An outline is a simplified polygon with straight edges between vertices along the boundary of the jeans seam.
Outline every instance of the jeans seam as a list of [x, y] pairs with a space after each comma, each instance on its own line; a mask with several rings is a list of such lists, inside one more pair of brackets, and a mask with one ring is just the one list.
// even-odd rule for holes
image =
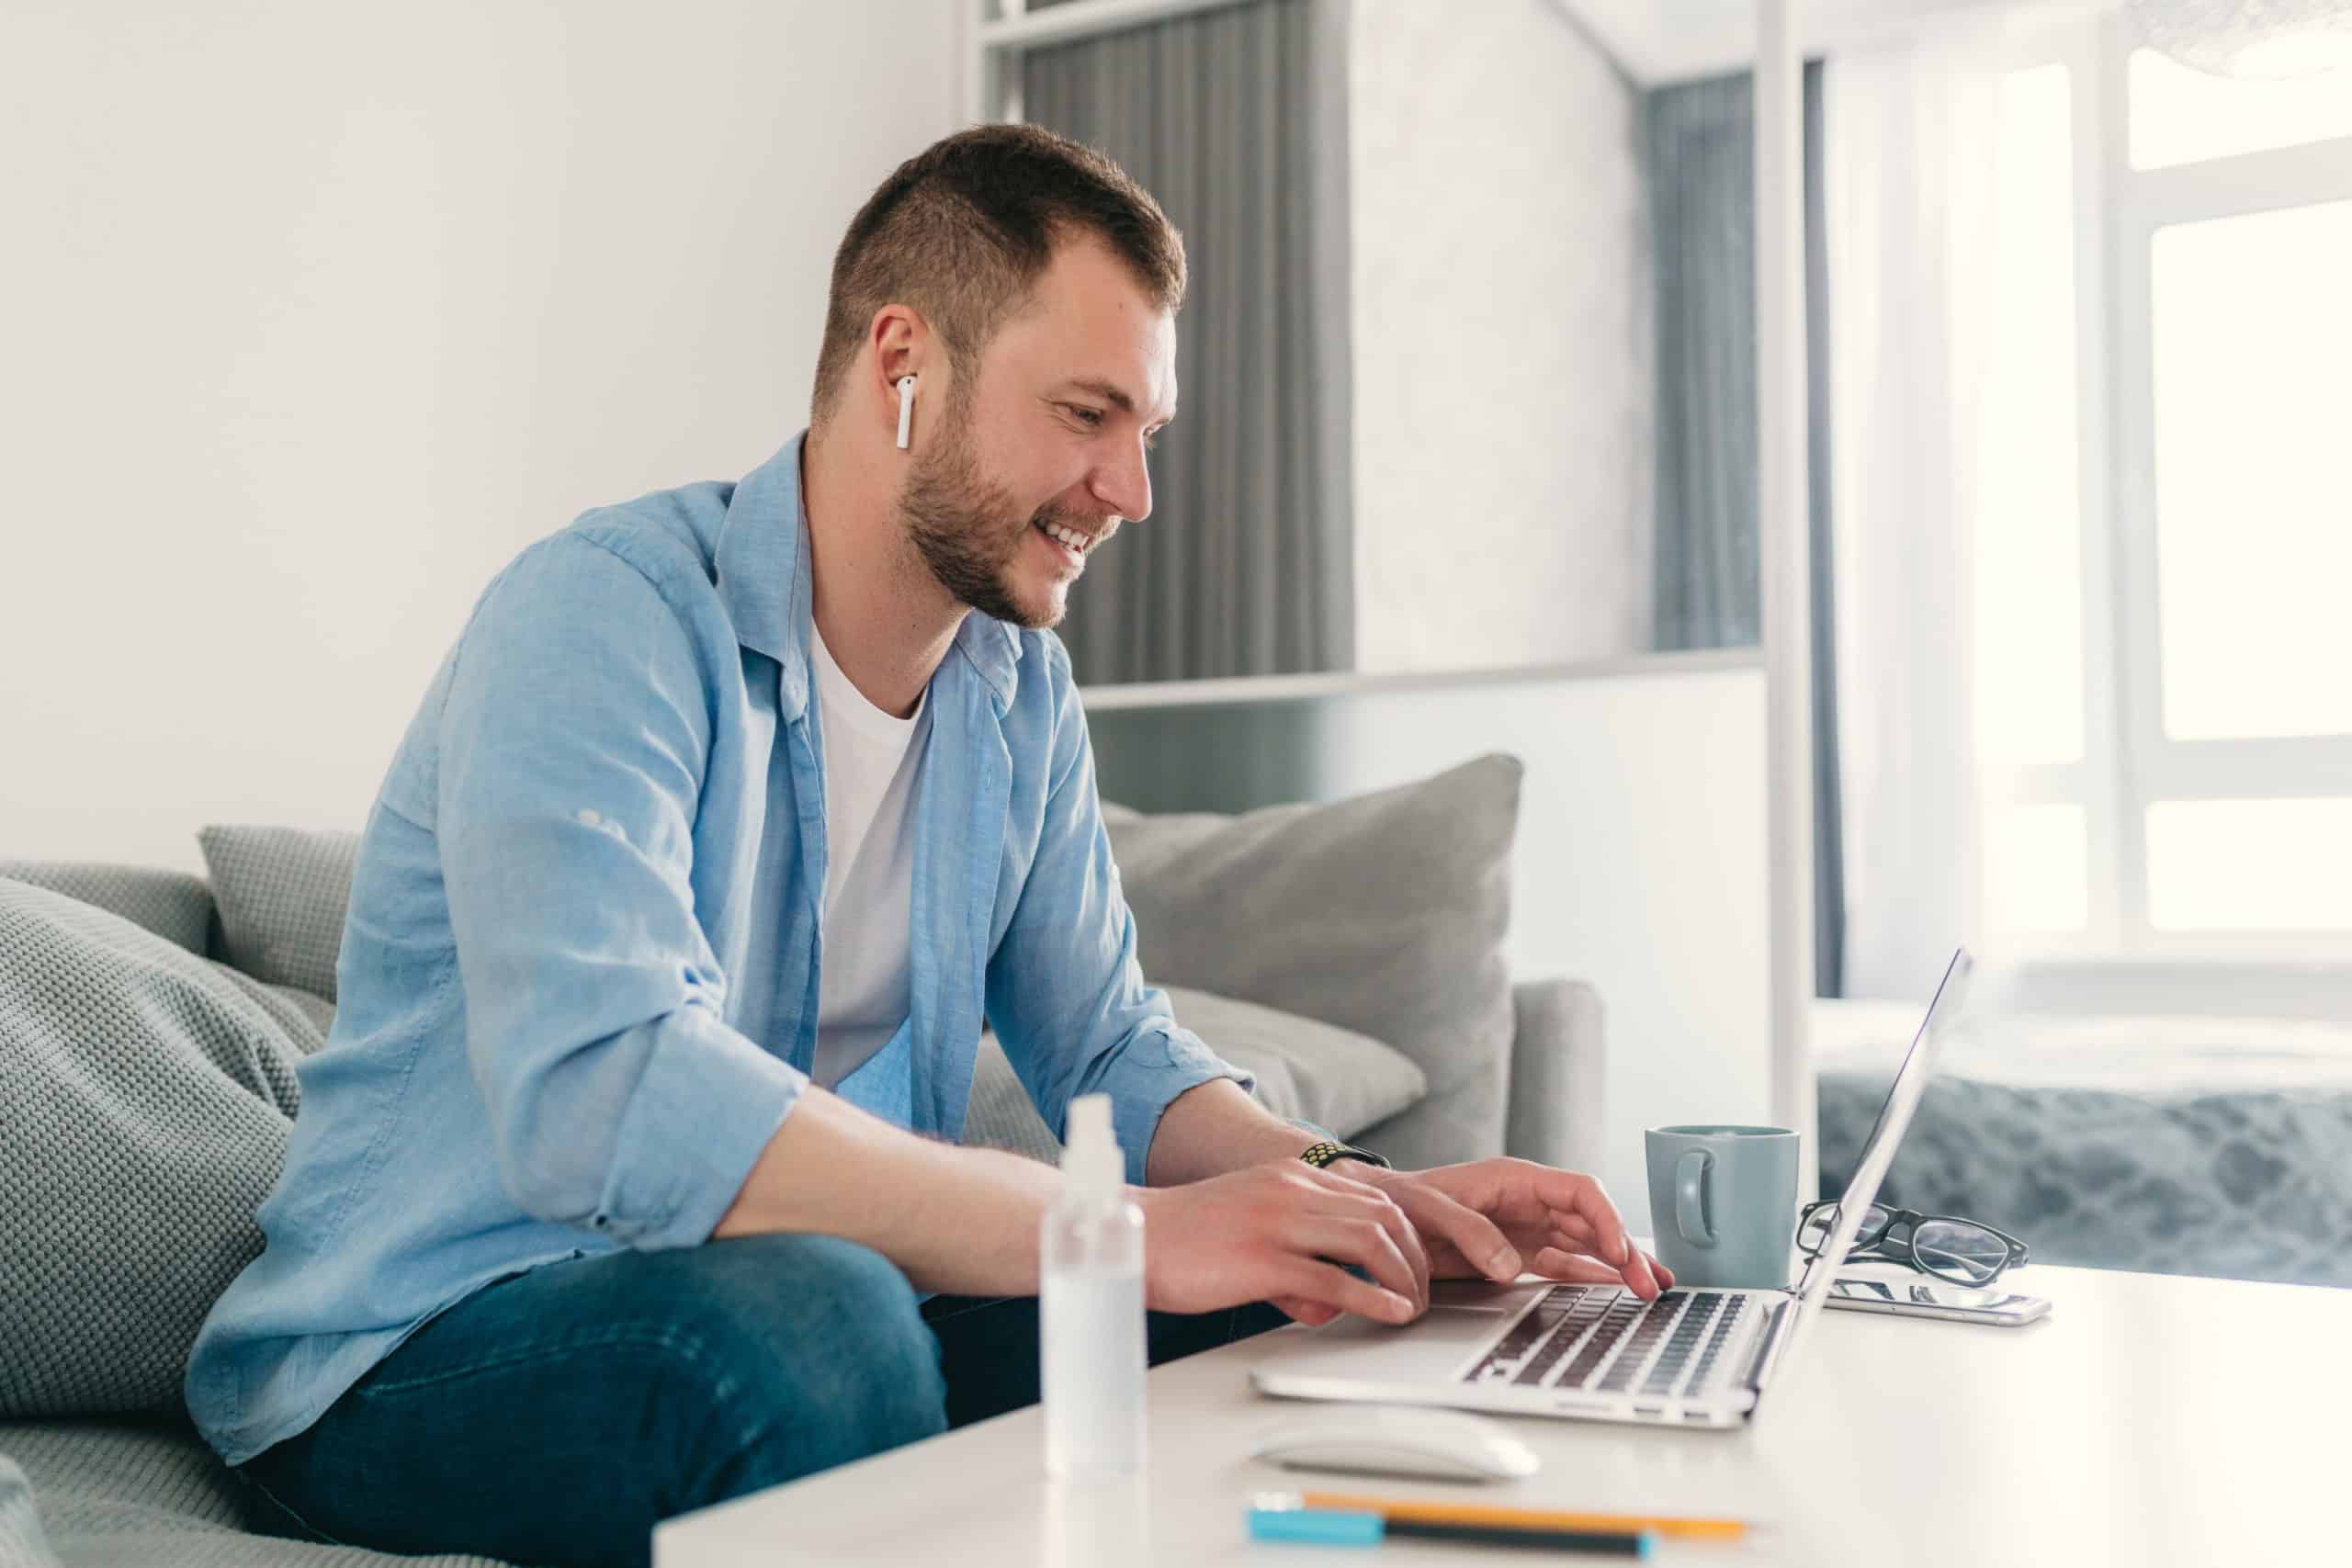
[[347, 1547], [351, 1544], [316, 1527], [304, 1516], [291, 1506], [261, 1479], [247, 1469], [240, 1469], [238, 1472], [247, 1483], [262, 1494], [273, 1505], [320, 1542], [339, 1547]]
[[923, 1320], [927, 1325], [949, 1323], [976, 1312], [986, 1311], [1021, 1298], [1010, 1297], [978, 1298], [978, 1297], [963, 1298], [964, 1303], [951, 1311], [945, 1311], [933, 1315], [924, 1315]]
[[581, 1350], [628, 1346], [650, 1349], [682, 1351], [687, 1359], [698, 1359], [698, 1352], [672, 1329], [650, 1333], [626, 1330], [597, 1337], [566, 1341], [560, 1345], [539, 1345], [445, 1371], [393, 1381], [370, 1382], [355, 1391], [363, 1402], [379, 1394], [393, 1395], [445, 1385], [468, 1379], [575, 1353]]

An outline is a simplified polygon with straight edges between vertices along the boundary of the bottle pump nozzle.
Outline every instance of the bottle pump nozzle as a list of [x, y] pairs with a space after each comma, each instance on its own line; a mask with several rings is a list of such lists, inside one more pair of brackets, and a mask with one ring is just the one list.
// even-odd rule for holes
[[1068, 1115], [1069, 1138], [1061, 1167], [1069, 1184], [1084, 1193], [1108, 1195], [1121, 1187], [1125, 1165], [1113, 1126], [1111, 1098], [1102, 1094], [1089, 1094], [1070, 1100]]

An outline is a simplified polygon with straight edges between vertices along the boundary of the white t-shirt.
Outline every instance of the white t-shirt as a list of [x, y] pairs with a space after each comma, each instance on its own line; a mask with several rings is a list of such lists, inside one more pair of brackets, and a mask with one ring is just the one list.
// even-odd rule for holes
[[812, 625], [811, 640], [824, 761], [828, 863], [822, 918], [823, 946], [814, 1079], [830, 1089], [882, 1049], [910, 1015], [910, 954], [914, 846], [912, 804], [928, 724], [927, 693], [911, 717], [901, 720], [874, 706], [842, 671]]

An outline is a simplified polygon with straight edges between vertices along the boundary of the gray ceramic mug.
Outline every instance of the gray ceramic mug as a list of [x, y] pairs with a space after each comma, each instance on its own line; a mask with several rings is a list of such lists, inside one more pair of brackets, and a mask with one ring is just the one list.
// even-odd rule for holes
[[1678, 1286], [1780, 1289], [1788, 1283], [1794, 1225], [1799, 1137], [1792, 1130], [1773, 1127], [1711, 1124], [1659, 1127], [1645, 1132], [1647, 1175], [1656, 1256], [1674, 1273]]

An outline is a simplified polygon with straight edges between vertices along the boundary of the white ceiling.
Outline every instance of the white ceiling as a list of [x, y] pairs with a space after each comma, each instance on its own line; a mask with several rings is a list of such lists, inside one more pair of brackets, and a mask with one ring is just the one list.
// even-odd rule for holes
[[[1755, 51], [1757, 0], [1553, 0], [1581, 23], [1628, 74], [1644, 85], [1720, 73], [1749, 62]], [[1800, 18], [1800, 33], [1807, 51], [1819, 51], [1895, 32], [1913, 21], [1943, 13], [1993, 7], [2018, 10], [2086, 9], [2111, 6], [2119, 0], [1794, 0]]]

